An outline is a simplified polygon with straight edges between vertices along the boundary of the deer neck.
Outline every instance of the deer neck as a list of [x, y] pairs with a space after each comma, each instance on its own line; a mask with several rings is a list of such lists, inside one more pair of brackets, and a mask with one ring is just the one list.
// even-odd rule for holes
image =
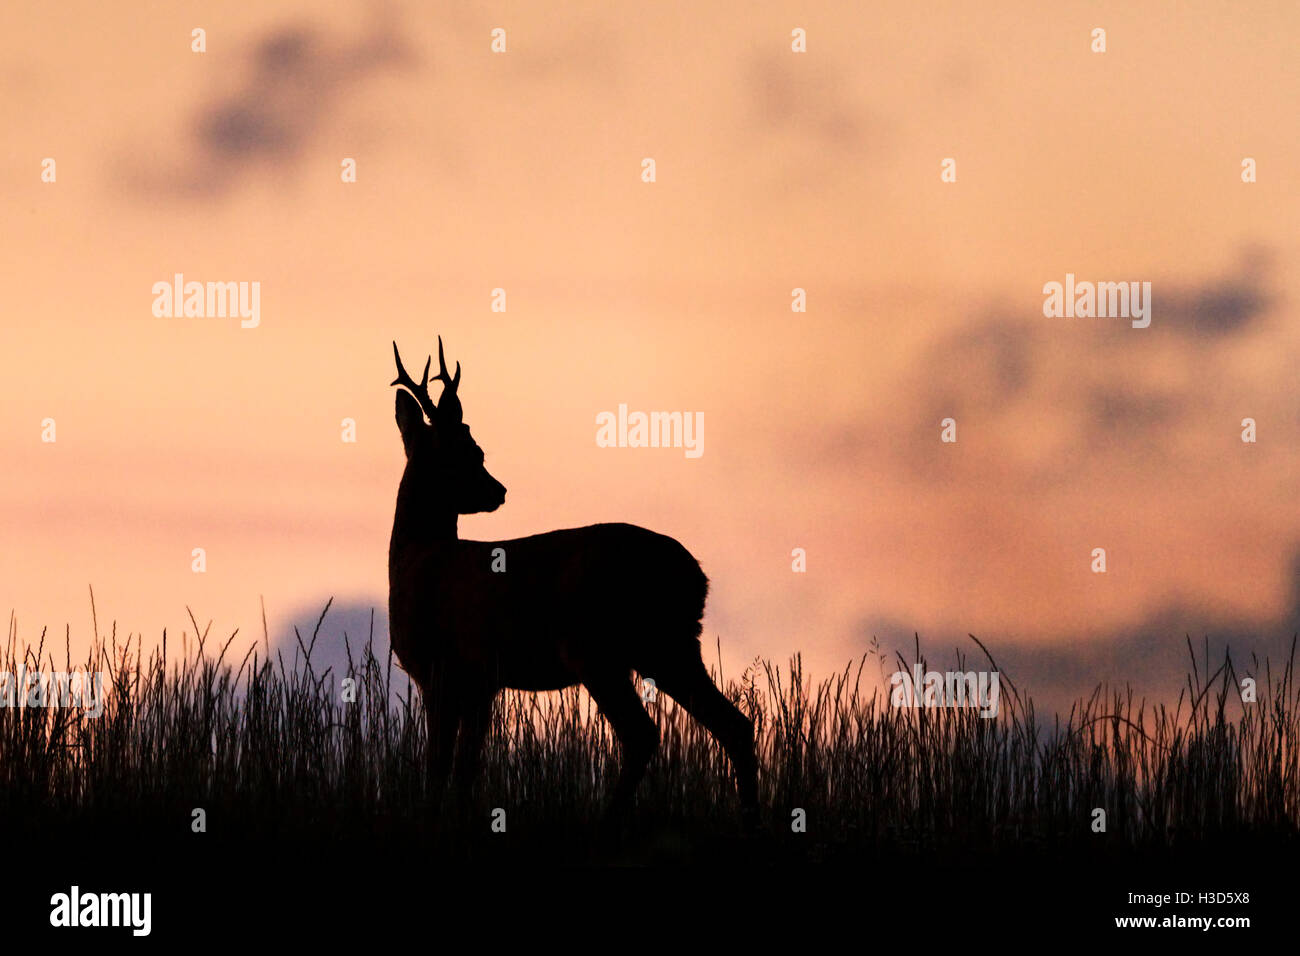
[[390, 557], [409, 545], [427, 547], [453, 543], [458, 539], [457, 514], [454, 507], [442, 503], [447, 499], [431, 491], [432, 485], [409, 466], [404, 473], [398, 491], [390, 548]]

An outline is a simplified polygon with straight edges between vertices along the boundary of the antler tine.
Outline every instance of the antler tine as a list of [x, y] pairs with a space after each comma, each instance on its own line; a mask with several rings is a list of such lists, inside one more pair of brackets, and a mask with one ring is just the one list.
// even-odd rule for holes
[[431, 365], [431, 356], [427, 359], [422, 380], [418, 386], [404, 368], [395, 340], [393, 346], [398, 372], [398, 376], [390, 385], [399, 385], [408, 389], [416, 399], [431, 422], [437, 409], [428, 392], [429, 373]]
[[444, 356], [441, 337], [439, 335], [438, 340], [438, 353], [440, 365], [440, 371], [434, 380], [442, 381], [449, 391], [454, 393], [458, 387], [461, 371], [459, 362], [456, 363], [456, 371], [454, 377], [449, 376]]

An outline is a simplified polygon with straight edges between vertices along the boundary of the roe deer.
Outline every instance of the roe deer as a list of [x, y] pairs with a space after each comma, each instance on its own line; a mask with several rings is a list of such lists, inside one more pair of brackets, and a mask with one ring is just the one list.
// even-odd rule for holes
[[[401, 664], [421, 688], [427, 711], [430, 788], [437, 800], [448, 782], [456, 737], [455, 780], [462, 789], [471, 785], [498, 691], [505, 688], [541, 691], [584, 685], [617, 734], [623, 760], [610, 809], [625, 809], [659, 743], [658, 730], [631, 683], [632, 669], [652, 679], [711, 732], [729, 756], [748, 825], [752, 825], [757, 807], [757, 773], [752, 724], [714, 685], [702, 661], [699, 638], [708, 582], [697, 561], [674, 539], [629, 524], [600, 524], [502, 541], [465, 541], [457, 536], [457, 515], [496, 511], [507, 491], [484, 467], [484, 455], [463, 422], [458, 390], [461, 369], [449, 376], [439, 336], [441, 397], [436, 407], [428, 392], [430, 359], [418, 384], [406, 373], [394, 342], [397, 370], [396, 417], [407, 460], [398, 491], [389, 555], [390, 640]], [[493, 572], [493, 550], [505, 549], [506, 571]]]

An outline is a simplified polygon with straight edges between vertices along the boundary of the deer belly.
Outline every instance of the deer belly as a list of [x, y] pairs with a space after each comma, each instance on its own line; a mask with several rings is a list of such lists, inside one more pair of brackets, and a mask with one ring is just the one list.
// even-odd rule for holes
[[560, 690], [578, 683], [578, 678], [571, 670], [558, 660], [512, 658], [508, 660], [503, 659], [499, 662], [497, 678], [502, 687], [521, 690], [532, 691]]

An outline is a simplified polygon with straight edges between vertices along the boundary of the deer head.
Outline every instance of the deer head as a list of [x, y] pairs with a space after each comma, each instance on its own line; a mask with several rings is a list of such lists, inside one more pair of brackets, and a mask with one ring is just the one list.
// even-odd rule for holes
[[421, 382], [417, 385], [404, 368], [395, 341], [393, 346], [399, 376], [390, 384], [401, 387], [396, 395], [396, 418], [406, 454], [408, 474], [415, 478], [418, 488], [432, 500], [449, 505], [458, 515], [494, 511], [504, 502], [507, 489], [484, 468], [484, 453], [471, 436], [469, 427], [463, 423], [463, 410], [457, 393], [461, 374], [458, 361], [454, 376], [448, 375], [440, 336], [438, 348], [440, 370], [434, 380], [442, 382], [444, 387], [437, 406], [431, 399], [428, 388], [431, 357], [427, 360]]

